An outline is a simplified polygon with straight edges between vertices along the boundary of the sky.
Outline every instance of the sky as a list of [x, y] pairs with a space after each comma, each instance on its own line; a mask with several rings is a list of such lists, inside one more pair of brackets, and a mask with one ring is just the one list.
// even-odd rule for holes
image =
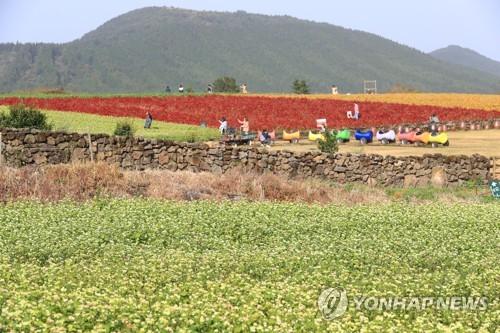
[[52, 42], [57, 43], [68, 42], [79, 38], [117, 16], [139, 8], [154, 6], [162, 6], [200, 10], [231, 12], [241, 10], [251, 13], [271, 15], [285, 15], [317, 22], [324, 22], [348, 28], [372, 33], [427, 53], [451, 45], [456, 45], [473, 50], [493, 60], [500, 61], [500, 0], [368, 0], [252, 0], [248, 1], [226, 0], [177, 0], [173, 1], [163, 0], [0, 0], [0, 43]]

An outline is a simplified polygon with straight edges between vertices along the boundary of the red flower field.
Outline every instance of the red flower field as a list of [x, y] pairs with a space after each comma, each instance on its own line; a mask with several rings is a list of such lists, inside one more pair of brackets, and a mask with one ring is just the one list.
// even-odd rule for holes
[[237, 119], [241, 119], [245, 116], [249, 117], [252, 130], [264, 128], [281, 130], [308, 129], [316, 128], [315, 119], [326, 118], [329, 128], [352, 127], [365, 127], [427, 122], [431, 114], [437, 114], [442, 122], [465, 120], [480, 120], [497, 119], [500, 112], [454, 107], [431, 106], [359, 101], [360, 120], [347, 119], [345, 111], [353, 109], [353, 101], [323, 98], [281, 97], [223, 95], [189, 96], [148, 97], [80, 97], [34, 98], [0, 98], [0, 104], [11, 105], [20, 103], [42, 109], [95, 114], [108, 116], [145, 118], [146, 112], [151, 112], [155, 120], [176, 123], [199, 125], [203, 121], [212, 127], [219, 127], [218, 118], [226, 117], [230, 126], [238, 126]]

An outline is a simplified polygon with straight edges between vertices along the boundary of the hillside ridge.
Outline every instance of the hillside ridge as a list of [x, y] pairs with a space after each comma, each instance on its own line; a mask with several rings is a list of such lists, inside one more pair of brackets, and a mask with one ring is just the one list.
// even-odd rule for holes
[[33, 89], [39, 87], [63, 87], [69, 91], [95, 93], [134, 93], [163, 91], [168, 84], [174, 91], [179, 84], [197, 91], [203, 91], [207, 85], [222, 76], [233, 76], [238, 82], [247, 84], [250, 92], [289, 93], [294, 79], [305, 79], [314, 93], [329, 93], [333, 84], [338, 85], [340, 93], [362, 93], [364, 80], [377, 80], [378, 92], [386, 92], [398, 85], [409, 86], [421, 92], [499, 93], [500, 83], [496, 76], [440, 61], [420, 51], [367, 32], [353, 30], [330, 24], [303, 20], [287, 16], [272, 16], [247, 13], [243, 11], [232, 12], [198, 11], [166, 7], [146, 7], [115, 17], [79, 39], [63, 44], [0, 44], [0, 92]]
[[439, 60], [464, 67], [494, 75], [500, 77], [500, 62], [484, 56], [473, 50], [455, 45], [449, 45], [448, 47], [442, 48], [429, 53], [433, 57]]

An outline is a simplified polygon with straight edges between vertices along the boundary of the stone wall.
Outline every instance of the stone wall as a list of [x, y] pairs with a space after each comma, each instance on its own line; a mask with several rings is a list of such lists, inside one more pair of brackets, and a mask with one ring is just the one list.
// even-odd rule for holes
[[478, 155], [468, 156], [444, 156], [440, 154], [428, 154], [417, 157], [400, 157], [358, 154], [323, 154], [319, 152], [268, 151], [263, 148], [248, 146], [237, 147], [221, 146], [212, 147], [205, 143], [188, 143], [151, 139], [119, 137], [97, 134], [88, 135], [76, 133], [52, 132], [24, 129], [2, 129], [2, 163], [10, 166], [39, 165], [91, 161], [104, 161], [110, 164], [116, 164], [125, 169], [136, 170], [154, 169], [187, 170], [195, 172], [204, 171], [223, 173], [227, 170], [237, 168], [247, 171], [270, 172], [292, 176], [319, 177], [343, 183], [360, 182], [375, 186], [456, 186], [471, 181], [484, 183], [490, 176], [490, 160], [486, 157]]

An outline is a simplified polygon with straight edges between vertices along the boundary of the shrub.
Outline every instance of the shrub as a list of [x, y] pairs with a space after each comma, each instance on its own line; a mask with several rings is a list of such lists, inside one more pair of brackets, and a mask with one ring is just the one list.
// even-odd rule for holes
[[115, 129], [113, 133], [114, 135], [121, 136], [128, 136], [133, 137], [135, 132], [136, 132], [136, 129], [133, 124], [132, 121], [128, 120], [122, 120], [117, 122]]
[[339, 148], [336, 140], [334, 136], [335, 135], [330, 135], [326, 132], [324, 133], [325, 141], [319, 140], [318, 143], [318, 148], [324, 153], [330, 154], [338, 151]]
[[42, 130], [52, 130], [53, 125], [47, 121], [47, 116], [43, 112], [38, 109], [31, 107], [27, 107], [21, 103], [17, 105], [11, 106], [9, 108], [9, 112], [4, 112], [0, 113], [0, 127], [19, 128], [32, 128]]

